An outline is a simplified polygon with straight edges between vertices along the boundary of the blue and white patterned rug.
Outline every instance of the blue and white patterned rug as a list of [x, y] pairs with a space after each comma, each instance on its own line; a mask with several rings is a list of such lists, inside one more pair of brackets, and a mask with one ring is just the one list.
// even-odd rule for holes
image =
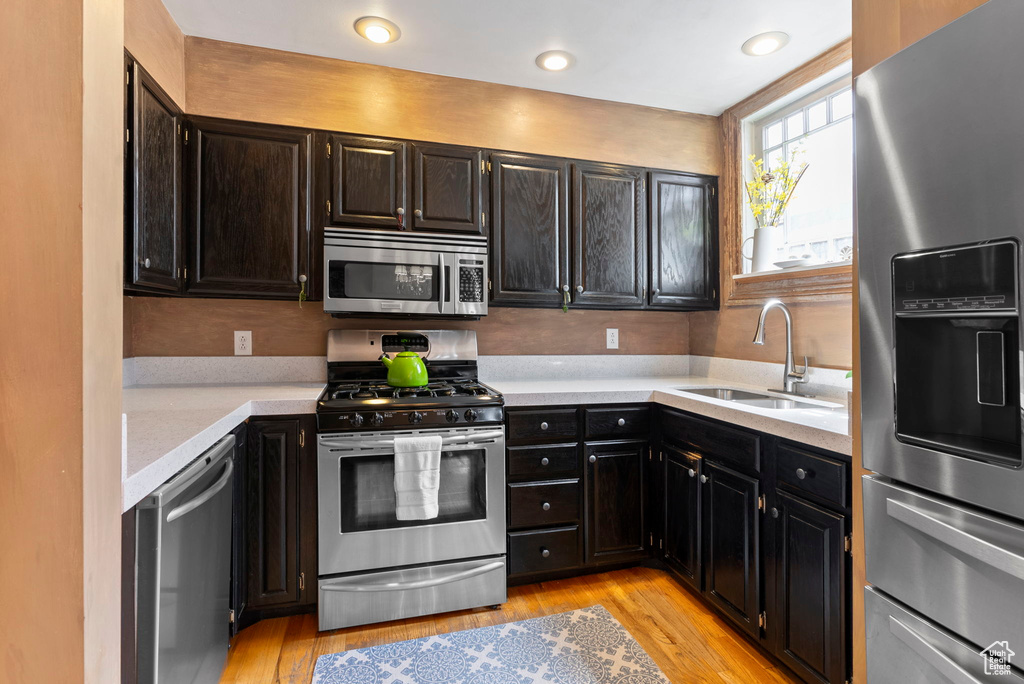
[[442, 683], [477, 684], [669, 684], [668, 680], [630, 634], [602, 605], [531, 619], [321, 656], [315, 667], [312, 684], [429, 684]]

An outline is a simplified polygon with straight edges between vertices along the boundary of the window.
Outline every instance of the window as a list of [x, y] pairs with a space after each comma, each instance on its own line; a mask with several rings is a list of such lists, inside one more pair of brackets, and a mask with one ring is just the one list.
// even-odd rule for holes
[[[774, 257], [771, 264], [758, 270], [779, 270], [777, 263], [787, 262], [790, 267], [835, 265], [852, 259], [853, 193], [853, 107], [852, 88], [848, 75], [815, 89], [811, 94], [789, 102], [778, 102], [743, 121], [746, 140], [745, 158], [752, 154], [757, 158], [764, 158], [768, 171], [797, 152], [799, 159], [809, 165], [798, 185], [777, 230], [771, 236], [774, 241]], [[744, 203], [743, 239], [752, 237], [756, 223]], [[743, 258], [743, 273], [751, 273], [751, 260]], [[748, 177], [752, 169], [745, 163], [744, 175]], [[749, 241], [744, 256], [752, 256]]]

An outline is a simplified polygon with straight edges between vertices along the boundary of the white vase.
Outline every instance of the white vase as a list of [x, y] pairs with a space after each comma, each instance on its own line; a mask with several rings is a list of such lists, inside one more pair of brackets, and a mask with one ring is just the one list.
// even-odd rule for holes
[[[781, 230], [778, 225], [755, 227], [753, 235], [744, 240], [741, 250], [742, 256], [751, 262], [751, 272], [753, 273], [771, 270], [775, 270], [774, 262], [778, 260], [777, 255], [777, 249], [781, 239]], [[750, 256], [742, 252], [746, 247], [747, 243], [752, 241], [752, 247]]]

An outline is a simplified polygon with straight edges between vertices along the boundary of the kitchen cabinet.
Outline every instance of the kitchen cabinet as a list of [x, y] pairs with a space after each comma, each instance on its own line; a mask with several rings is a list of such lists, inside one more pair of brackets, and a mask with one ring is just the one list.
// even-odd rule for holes
[[569, 207], [569, 162], [563, 159], [506, 153], [491, 154], [491, 275], [493, 284], [491, 302], [500, 305], [562, 306], [564, 290], [570, 286], [569, 262], [570, 242]]
[[652, 171], [650, 175], [649, 209], [650, 227], [648, 305], [658, 308], [706, 309], [718, 307], [718, 232], [716, 202], [717, 179], [713, 177], [679, 173]]
[[646, 221], [643, 170], [630, 167], [577, 161], [573, 166], [573, 281], [572, 302], [583, 305], [612, 308], [632, 308], [644, 306], [646, 296]]
[[125, 289], [132, 291], [178, 294], [182, 289], [184, 244], [183, 237], [182, 132], [183, 116], [181, 111], [144, 68], [126, 55], [126, 73], [125, 210]]
[[482, 178], [485, 173], [483, 150], [454, 146], [417, 143], [412, 145], [413, 168], [412, 177], [412, 194], [414, 207], [409, 225], [413, 230], [469, 233], [481, 235], [486, 233], [485, 202]]
[[622, 442], [587, 442], [584, 449], [586, 455], [585, 484], [587, 513], [586, 524], [585, 557], [588, 564], [601, 564], [618, 563], [645, 559], [648, 553], [644, 532], [643, 497], [643, 474], [647, 446], [645, 441]]
[[315, 609], [316, 600], [317, 554], [315, 415], [255, 418], [248, 423], [247, 464], [245, 473], [246, 521], [245, 537], [247, 548], [246, 561], [247, 603], [245, 617], [247, 621]]
[[310, 235], [312, 180], [310, 159], [311, 131], [261, 124], [209, 119], [193, 119], [190, 124], [191, 137], [185, 136], [188, 153], [189, 262], [188, 295], [269, 299], [297, 299], [304, 285], [316, 292], [317, 274]]
[[398, 217], [405, 214], [407, 190], [408, 144], [402, 141], [331, 133], [326, 135], [324, 146], [329, 168], [329, 206], [328, 221], [332, 224], [350, 226], [362, 226], [381, 229], [399, 229]]
[[702, 459], [695, 454], [666, 445], [661, 448], [665, 465], [664, 480], [665, 496], [650, 496], [651, 500], [664, 500], [664, 560], [682, 580], [698, 591], [703, 589], [702, 555], [701, 493]]

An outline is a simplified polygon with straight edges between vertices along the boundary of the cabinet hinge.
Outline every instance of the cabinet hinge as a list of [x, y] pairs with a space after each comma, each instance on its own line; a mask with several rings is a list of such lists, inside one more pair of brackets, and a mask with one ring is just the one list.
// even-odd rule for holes
[[761, 612], [758, 617], [758, 624], [760, 628], [765, 629], [767, 625], [767, 621], [766, 612]]
[[847, 535], [846, 536], [844, 542], [844, 549], [846, 553], [852, 553], [852, 533]]
[[326, 145], [326, 154], [327, 158], [331, 158], [331, 144], [329, 141]]
[[645, 178], [644, 180], [642, 177], [641, 182], [641, 190], [644, 191], [646, 190]]
[[186, 282], [188, 277], [187, 267], [185, 267], [183, 271], [183, 278]]
[[489, 291], [493, 291], [493, 286], [492, 281], [490, 278], [488, 281], [488, 289]]
[[758, 509], [763, 513], [765, 510], [765, 497], [763, 494], [758, 497]]
[[305, 590], [304, 573], [304, 572], [299, 574], [298, 583], [300, 592]]
[[331, 214], [331, 204], [330, 200], [326, 200], [326, 212], [329, 217]]
[[187, 146], [189, 139], [189, 133], [187, 127], [184, 131], [184, 142]]
[[485, 174], [486, 172], [486, 165], [485, 161], [481, 158], [480, 166], [480, 170], [481, 174]]
[[130, 70], [126, 70], [126, 85], [130, 85]]
[[653, 534], [652, 532], [649, 536], [649, 544], [652, 549], [654, 545]]
[[177, 271], [177, 278], [180, 279], [181, 279], [181, 268], [178, 268]]
[[126, 143], [130, 143], [130, 129], [126, 128], [125, 135], [125, 139]]
[[649, 460], [653, 460], [653, 452], [652, 447], [649, 446], [648, 451], [648, 456]]
[[488, 161], [486, 165], [487, 169], [487, 173], [491, 173], [492, 169], [492, 165], [490, 161]]
[[234, 624], [236, 619], [235, 612], [232, 608], [230, 611], [229, 609], [229, 624]]
[[305, 431], [304, 429], [300, 429], [299, 434], [299, 446], [304, 448], [305, 444]]
[[659, 550], [663, 550], [663, 539], [659, 537], [659, 541], [658, 546]]
[[483, 227], [486, 227], [486, 214], [485, 212], [481, 212], [481, 223]]
[[181, 135], [182, 133], [182, 128], [180, 122], [177, 126], [177, 131], [178, 135]]

